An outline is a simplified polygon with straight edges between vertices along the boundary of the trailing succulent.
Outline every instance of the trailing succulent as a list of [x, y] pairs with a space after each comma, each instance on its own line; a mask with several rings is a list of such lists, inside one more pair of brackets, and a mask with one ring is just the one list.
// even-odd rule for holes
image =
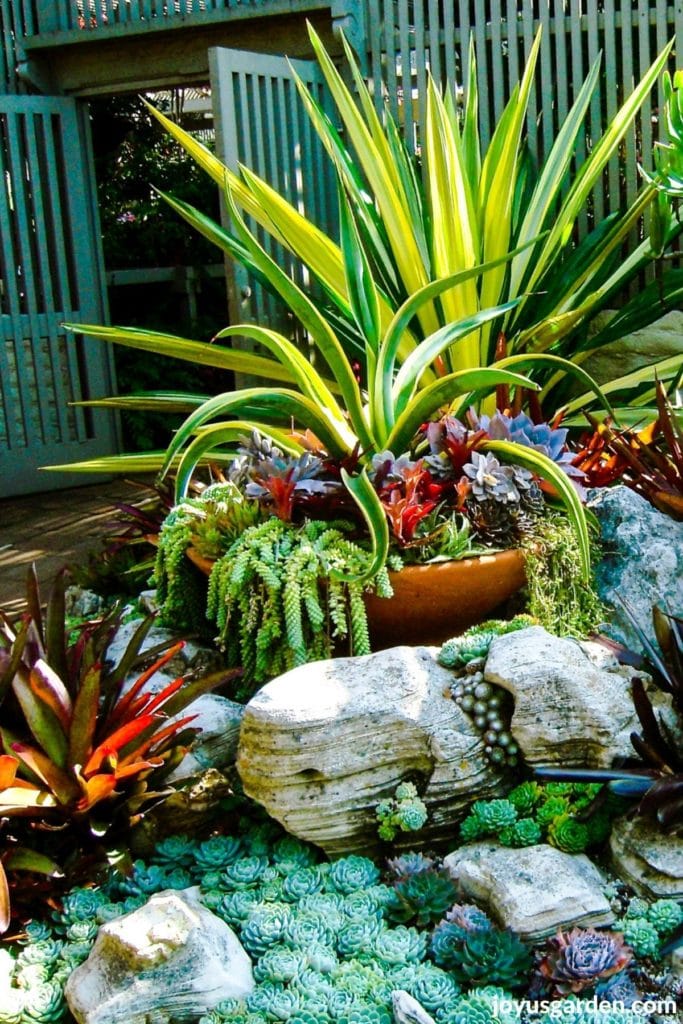
[[[105, 653], [121, 622], [116, 610], [74, 632], [65, 623], [65, 573], [57, 576], [43, 617], [37, 581], [32, 570], [28, 580], [28, 611], [16, 625], [0, 611], [0, 816], [11, 823], [2, 860], [6, 870], [28, 870], [56, 876], [60, 869], [44, 852], [53, 849], [71, 855], [83, 844], [97, 845], [114, 824], [124, 827], [138, 820], [148, 806], [171, 792], [165, 780], [182, 759], [196, 732], [190, 726], [194, 716], [176, 717], [197, 697], [235, 674], [224, 673], [190, 682], [180, 677], [155, 694], [145, 687], [151, 676], [177, 654], [184, 644], [165, 644], [160, 658], [158, 648], [144, 654], [139, 653], [153, 621], [150, 617], [138, 627], [117, 665], [108, 664]], [[0, 877], [0, 930], [9, 925], [9, 898], [3, 871]], [[151, 660], [133, 684], [124, 691], [125, 678]], [[40, 854], [32, 849], [32, 836], [42, 848]]]
[[475, 802], [460, 826], [460, 835], [463, 841], [470, 842], [493, 836], [504, 846], [521, 847], [546, 842], [567, 853], [578, 853], [602, 843], [608, 838], [613, 818], [623, 810], [623, 801], [613, 797], [606, 800], [595, 813], [586, 814], [602, 789], [600, 784], [523, 782], [513, 789], [506, 798]]
[[229, 665], [242, 665], [245, 683], [258, 683], [308, 661], [330, 658], [332, 642], [347, 639], [354, 655], [370, 653], [367, 619], [363, 598], [364, 587], [374, 585], [381, 596], [392, 596], [387, 570], [382, 567], [367, 584], [344, 578], [348, 572], [362, 577], [370, 562], [370, 554], [351, 538], [354, 529], [346, 522], [305, 521], [300, 527], [273, 516], [244, 530], [216, 563], [210, 577], [206, 613], [217, 626]]
[[154, 578], [157, 588], [157, 600], [162, 621], [177, 629], [191, 629], [206, 634], [211, 628], [206, 618], [206, 580], [191, 564], [186, 557], [188, 547], [193, 546], [203, 557], [216, 558], [247, 528], [260, 519], [259, 504], [245, 497], [232, 481], [208, 486], [199, 496], [186, 498], [182, 503], [172, 507], [163, 522], [159, 532]]

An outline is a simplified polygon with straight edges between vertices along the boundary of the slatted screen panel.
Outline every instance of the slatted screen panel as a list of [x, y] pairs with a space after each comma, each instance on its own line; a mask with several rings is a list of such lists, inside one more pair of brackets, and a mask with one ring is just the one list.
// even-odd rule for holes
[[110, 416], [70, 407], [68, 403], [111, 391], [110, 355], [100, 343], [90, 342], [86, 350], [82, 340], [67, 337], [61, 322], [101, 322], [105, 314], [99, 248], [91, 196], [93, 184], [83, 137], [85, 122], [76, 101], [62, 98], [0, 96], [0, 340], [0, 474], [14, 495], [66, 485], [64, 476], [37, 473], [39, 465], [89, 458], [113, 450], [114, 438]]
[[[242, 163], [263, 177], [319, 227], [337, 238], [337, 202], [335, 178], [328, 159], [299, 98], [292, 74], [293, 67], [325, 108], [330, 106], [317, 64], [311, 61], [289, 61], [280, 57], [221, 48], [210, 51], [217, 152], [234, 171]], [[294, 338], [299, 330], [280, 302], [257, 283], [238, 265], [230, 265], [232, 322], [253, 322], [274, 326]], [[251, 222], [260, 240], [276, 261], [300, 283], [305, 284], [305, 272], [286, 250]]]
[[[402, 122], [409, 145], [419, 149], [420, 125], [424, 120], [426, 74], [460, 88], [467, 79], [468, 47], [471, 35], [476, 43], [482, 139], [487, 142], [515, 83], [519, 80], [536, 30], [542, 25], [543, 40], [528, 118], [528, 138], [533, 158], [542, 161], [595, 58], [603, 51], [603, 74], [576, 157], [579, 164], [607, 121], [674, 32], [683, 40], [683, 3], [662, 0], [424, 0], [367, 0], [369, 64], [375, 83], [383, 82], [392, 109]], [[657, 112], [662, 96], [656, 96], [653, 103], [646, 104], [619, 162], [614, 160], [606, 173], [602, 188], [595, 191], [592, 209], [583, 213], [582, 231], [623, 202], [632, 200], [638, 186], [637, 161], [650, 165], [653, 139], [658, 134]]]

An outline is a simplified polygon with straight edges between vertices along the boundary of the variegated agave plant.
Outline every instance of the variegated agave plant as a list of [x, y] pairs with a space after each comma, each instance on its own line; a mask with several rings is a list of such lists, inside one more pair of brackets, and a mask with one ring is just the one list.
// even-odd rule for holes
[[[365, 516], [374, 548], [369, 576], [384, 562], [389, 544], [386, 518], [364, 468], [376, 453], [408, 451], [417, 429], [446, 406], [457, 416], [473, 405], [493, 414], [495, 389], [515, 394], [513, 408], [519, 410], [521, 394], [540, 394], [550, 418], [563, 403], [562, 386], [568, 376], [579, 380], [585, 393], [567, 406], [574, 410], [596, 400], [610, 411], [609, 400], [580, 365], [584, 352], [605, 342], [601, 335], [586, 342], [581, 326], [654, 255], [648, 240], [622, 259], [622, 242], [656, 196], [659, 228], [658, 254], [683, 228], [672, 215], [666, 189], [675, 187], [676, 156], [683, 147], [677, 81], [669, 89], [670, 150], [628, 211], [604, 222], [576, 249], [572, 239], [574, 225], [608, 160], [616, 153], [639, 108], [665, 66], [672, 46], [666, 47], [624, 103], [567, 188], [572, 153], [601, 70], [594, 64], [531, 189], [522, 188], [524, 129], [540, 43], [536, 38], [521, 82], [515, 89], [485, 153], [478, 134], [476, 62], [472, 51], [462, 119], [454, 95], [430, 83], [421, 167], [415, 167], [388, 112], [381, 121], [349, 47], [345, 45], [358, 103], [351, 94], [312, 28], [311, 40], [357, 162], [301, 81], [300, 96], [338, 174], [340, 207], [340, 243], [328, 237], [246, 167], [237, 177], [212, 153], [157, 110], [152, 113], [223, 189], [234, 229], [228, 231], [191, 206], [166, 196], [172, 208], [279, 296], [303, 326], [326, 368], [320, 373], [288, 339], [263, 325], [228, 326], [216, 337], [245, 336], [267, 349], [268, 357], [138, 329], [73, 325], [74, 330], [124, 345], [263, 377], [270, 384], [212, 397], [160, 393], [104, 400], [104, 405], [165, 408], [190, 413], [163, 457], [150, 460], [165, 473], [177, 466], [177, 497], [181, 497], [199, 460], [224, 458], [254, 426], [294, 456], [303, 452], [290, 427], [310, 428], [333, 459], [360, 455], [358, 474], [342, 471], [343, 481]], [[516, 462], [549, 482], [565, 504], [580, 538], [584, 574], [590, 569], [585, 514], [568, 478], [543, 454], [501, 439], [482, 446], [503, 460]], [[287, 276], [247, 227], [241, 211], [251, 216], [310, 270], [326, 297], [326, 311]], [[623, 334], [632, 320], [660, 314], [656, 303], [639, 298], [618, 318]], [[648, 367], [628, 381], [611, 382], [606, 391], [620, 391], [652, 377]], [[139, 461], [123, 459], [107, 467], [131, 472]], [[102, 460], [69, 469], [102, 469]], [[668, 296], [667, 273], [659, 284]], [[358, 360], [362, 386], [353, 370]], [[676, 372], [668, 363], [659, 373]]]

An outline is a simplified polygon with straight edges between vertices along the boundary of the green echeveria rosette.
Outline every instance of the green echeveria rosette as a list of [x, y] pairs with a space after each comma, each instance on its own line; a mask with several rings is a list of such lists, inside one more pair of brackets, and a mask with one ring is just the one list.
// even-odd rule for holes
[[98, 910], [110, 902], [109, 896], [102, 890], [83, 888], [77, 888], [70, 891], [64, 898], [62, 902], [62, 910], [56, 916], [57, 925], [65, 929], [69, 925], [77, 921], [89, 920], [97, 917]]
[[33, 986], [26, 990], [24, 1006], [24, 1018], [27, 1022], [35, 1022], [35, 1024], [57, 1024], [64, 1019], [67, 1013], [67, 1005], [64, 998], [62, 984], [50, 982], [46, 982]]
[[412, 973], [412, 978], [406, 979], [406, 983], [400, 986], [407, 991], [427, 1010], [431, 1013], [435, 1013], [439, 1009], [450, 1005], [460, 995], [460, 987], [451, 975], [432, 964], [424, 963], [415, 967]]
[[267, 949], [254, 968], [254, 976], [257, 981], [263, 981], [268, 980], [281, 983], [291, 982], [305, 970], [308, 965], [307, 957], [304, 952], [284, 945], [278, 945]]
[[344, 895], [375, 885], [380, 879], [380, 870], [370, 859], [361, 856], [351, 855], [338, 860], [331, 865], [328, 877], [328, 883], [332, 889]]
[[493, 930], [465, 933], [460, 944], [453, 943], [449, 952], [448, 963], [443, 966], [450, 970], [458, 982], [464, 986], [480, 983], [496, 985], [513, 990], [521, 987], [526, 983], [532, 966], [532, 958], [529, 950], [516, 935], [509, 931], [501, 931]]
[[26, 946], [19, 952], [16, 962], [17, 969], [22, 970], [25, 966], [38, 964], [51, 965], [60, 957], [63, 948], [63, 944], [60, 940], [52, 939], [45, 939]]
[[513, 998], [510, 993], [494, 986], [472, 987], [469, 992], [459, 998], [451, 1005], [435, 1012], [438, 1024], [519, 1024], [520, 1019], [516, 1011], [504, 1009], [505, 1001], [509, 1001]]
[[245, 890], [239, 890], [223, 896], [213, 911], [232, 927], [238, 927], [249, 919], [260, 903], [260, 896], [256, 889], [249, 889]]
[[321, 892], [324, 882], [323, 872], [315, 866], [298, 868], [286, 875], [282, 883], [282, 891], [284, 899], [294, 902], [300, 901], [305, 896]]
[[19, 946], [53, 938], [53, 926], [46, 921], [32, 920], [27, 923], [24, 928], [25, 937], [17, 940]]
[[240, 938], [243, 946], [250, 955], [258, 957], [263, 955], [267, 950], [283, 941], [285, 934], [285, 929], [290, 920], [290, 910], [273, 906], [261, 909], [251, 916], [242, 929]]
[[517, 821], [518, 811], [508, 799], [496, 799], [488, 801], [477, 801], [473, 804], [470, 814], [479, 824], [480, 835], [494, 835], [504, 828], [511, 826]]
[[652, 923], [646, 918], [630, 918], [623, 921], [623, 931], [624, 939], [637, 955], [641, 957], [658, 957], [661, 943], [660, 935]]
[[389, 905], [393, 897], [393, 891], [389, 886], [377, 885], [367, 890], [353, 892], [343, 899], [342, 907], [344, 915], [350, 919], [362, 918], [384, 912], [385, 908]]
[[313, 943], [327, 945], [334, 945], [334, 931], [323, 914], [310, 911], [302, 913], [289, 915], [285, 920], [283, 928], [283, 940], [293, 947], [305, 949]]
[[522, 818], [530, 814], [540, 801], [542, 799], [544, 790], [539, 783], [532, 781], [526, 781], [521, 783], [508, 793], [507, 798], [517, 811], [519, 817]]
[[360, 1004], [350, 1008], [348, 1012], [337, 1018], [338, 1024], [393, 1024], [393, 1018], [390, 1012], [385, 1008], [371, 1004]]
[[515, 848], [520, 848], [535, 845], [541, 842], [542, 838], [542, 830], [536, 821], [530, 817], [520, 819], [512, 825], [501, 830], [499, 834], [499, 840], [502, 845]]
[[569, 814], [570, 808], [569, 800], [565, 796], [559, 795], [550, 796], [538, 806], [535, 814], [535, 818], [542, 827], [549, 827], [556, 818]]
[[284, 874], [303, 868], [316, 865], [318, 856], [314, 848], [291, 836], [285, 835], [274, 843], [271, 854], [274, 865]]
[[157, 863], [164, 867], [174, 867], [193, 868], [197, 860], [198, 847], [195, 841], [184, 835], [175, 835], [160, 840], [156, 843], [152, 858]]
[[244, 853], [243, 845], [239, 839], [231, 836], [213, 836], [196, 846], [187, 840], [192, 848], [190, 854], [198, 871], [206, 871], [216, 869], [223, 869], [238, 860]]
[[[68, 967], [69, 972], [84, 962], [88, 957], [92, 949], [93, 941], [74, 942], [65, 943], [62, 953], [61, 959], [62, 963]], [[53, 981], [57, 977], [53, 974]]]
[[629, 902], [624, 914], [624, 918], [647, 918], [650, 910], [650, 905], [647, 900], [634, 896]]
[[683, 922], [683, 906], [677, 901], [670, 899], [661, 899], [654, 902], [649, 908], [647, 912], [647, 918], [661, 936], [667, 936], [678, 928]]
[[334, 971], [339, 965], [339, 961], [335, 949], [331, 946], [321, 943], [311, 943], [305, 951], [306, 962], [308, 967], [321, 974], [328, 974]]
[[398, 880], [395, 884], [392, 898], [388, 900], [385, 910], [387, 917], [392, 920], [406, 923], [413, 921], [422, 926], [438, 921], [458, 897], [458, 887], [446, 871], [436, 871], [430, 869]]
[[25, 1002], [25, 992], [16, 989], [6, 988], [0, 989], [0, 1020], [5, 1024], [21, 1024], [23, 1018], [23, 1014]]
[[254, 887], [258, 885], [269, 866], [267, 858], [259, 856], [241, 857], [225, 867], [222, 873], [224, 885], [229, 889], [240, 889]]
[[374, 943], [379, 934], [386, 926], [381, 916], [376, 914], [362, 919], [355, 919], [350, 921], [340, 929], [337, 935], [337, 950], [340, 956], [348, 958], [356, 957], [360, 959], [371, 957]]
[[427, 947], [427, 935], [423, 932], [418, 932], [415, 928], [402, 926], [396, 928], [386, 929], [378, 934], [373, 944], [373, 952], [381, 963], [389, 965], [418, 962], [425, 958]]
[[347, 992], [365, 1001], [382, 1002], [388, 1002], [393, 987], [386, 973], [378, 963], [374, 961], [367, 962], [353, 958], [339, 963], [333, 974], [334, 985], [337, 989]]
[[590, 831], [588, 826], [574, 817], [570, 814], [563, 814], [554, 819], [548, 826], [548, 842], [563, 852], [571, 854], [581, 853], [588, 847], [590, 840]]
[[83, 921], [75, 922], [67, 927], [65, 935], [65, 939], [69, 942], [94, 942], [98, 932], [99, 926], [97, 921], [89, 920]]

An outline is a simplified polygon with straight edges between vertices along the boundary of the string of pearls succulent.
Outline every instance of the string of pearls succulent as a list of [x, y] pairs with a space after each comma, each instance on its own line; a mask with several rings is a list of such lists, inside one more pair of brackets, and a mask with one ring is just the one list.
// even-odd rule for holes
[[513, 701], [511, 695], [499, 687], [493, 685], [484, 679], [483, 670], [485, 658], [477, 658], [468, 662], [460, 672], [451, 686], [451, 694], [453, 699], [472, 720], [475, 727], [483, 737], [485, 755], [490, 762], [498, 767], [515, 768], [519, 765], [519, 749], [510, 731], [510, 725], [513, 709]]

